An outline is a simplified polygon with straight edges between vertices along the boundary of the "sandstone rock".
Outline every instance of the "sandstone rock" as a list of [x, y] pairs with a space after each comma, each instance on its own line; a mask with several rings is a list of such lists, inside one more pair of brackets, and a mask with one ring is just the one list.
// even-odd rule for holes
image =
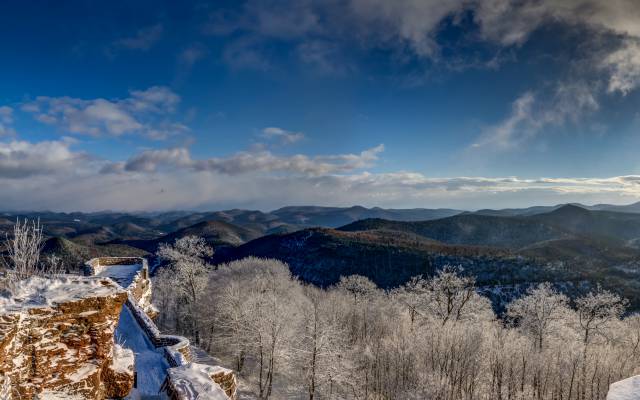
[[94, 277], [67, 277], [51, 279], [35, 277], [21, 283], [10, 297], [0, 297], [0, 376], [5, 382], [9, 381], [13, 399], [31, 398], [43, 392], [61, 394], [62, 398], [101, 399], [129, 392], [133, 383], [133, 371], [122, 367], [126, 362], [128, 355], [119, 353], [114, 347], [114, 333], [122, 306], [128, 294], [109, 279]]
[[107, 390], [106, 395], [107, 398], [122, 398], [128, 395], [134, 383], [134, 370], [135, 358], [132, 350], [123, 348], [119, 345], [114, 346], [113, 362], [104, 370], [102, 378], [104, 384]]

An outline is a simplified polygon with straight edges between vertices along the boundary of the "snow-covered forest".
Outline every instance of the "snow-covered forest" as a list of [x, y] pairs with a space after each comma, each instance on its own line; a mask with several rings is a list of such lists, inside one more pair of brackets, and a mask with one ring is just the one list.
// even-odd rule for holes
[[385, 292], [362, 276], [344, 276], [336, 286], [324, 289], [306, 285], [292, 277], [286, 264], [273, 260], [250, 258], [215, 267], [204, 261], [213, 252], [202, 238], [186, 237], [160, 248], [158, 255], [168, 263], [156, 276], [154, 291], [156, 304], [161, 311], [158, 321], [162, 329], [183, 334], [237, 371], [244, 382], [246, 396], [259, 398], [328, 399], [572, 399], [580, 400], [604, 399], [610, 383], [632, 375], [637, 370], [640, 353], [640, 315], [626, 315], [626, 301], [615, 294], [600, 289], [572, 300], [545, 284], [541, 284], [510, 304], [504, 316], [495, 315], [488, 300], [475, 292], [474, 280], [452, 265], [428, 280], [417, 276], [403, 287]]

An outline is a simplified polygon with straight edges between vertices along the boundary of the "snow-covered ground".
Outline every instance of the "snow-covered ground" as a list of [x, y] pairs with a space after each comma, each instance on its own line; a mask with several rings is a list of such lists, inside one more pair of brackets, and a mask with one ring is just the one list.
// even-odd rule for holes
[[35, 308], [54, 305], [60, 303], [75, 301], [92, 297], [108, 296], [121, 292], [121, 289], [114, 285], [109, 283], [105, 284], [104, 279], [92, 277], [81, 277], [68, 275], [59, 277], [54, 279], [49, 279], [35, 276], [21, 282], [19, 286], [12, 290], [9, 296], [0, 296], [0, 313], [22, 311], [28, 308]]
[[609, 400], [640, 400], [640, 374], [614, 383], [610, 385], [610, 389], [606, 399]]
[[139, 393], [142, 397], [149, 396], [158, 395], [161, 386], [166, 376], [169, 367], [163, 354], [162, 349], [156, 349], [147, 337], [131, 314], [130, 310], [125, 306], [122, 310], [119, 323], [115, 333], [117, 341], [125, 348], [131, 349], [135, 355], [135, 369], [137, 373], [137, 388]]
[[179, 393], [186, 398], [202, 400], [228, 400], [229, 398], [222, 388], [216, 383], [212, 381], [211, 376], [221, 373], [231, 373], [231, 371], [221, 367], [190, 363], [182, 366], [171, 369], [170, 374], [174, 389]]
[[124, 288], [128, 288], [131, 284], [134, 278], [138, 271], [142, 268], [142, 264], [130, 264], [128, 265], [110, 265], [102, 267], [102, 270], [95, 276], [107, 277], [111, 278], [119, 284]]

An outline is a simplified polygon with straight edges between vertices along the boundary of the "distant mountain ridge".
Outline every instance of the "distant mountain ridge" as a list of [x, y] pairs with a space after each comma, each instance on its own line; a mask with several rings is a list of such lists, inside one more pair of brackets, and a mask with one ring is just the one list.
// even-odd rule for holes
[[350, 207], [288, 206], [269, 212], [238, 209], [207, 212], [178, 211], [155, 213], [41, 213], [0, 214], [0, 233], [10, 233], [15, 218], [39, 219], [47, 239], [45, 254], [61, 254], [68, 265], [78, 266], [88, 257], [98, 255], [152, 255], [160, 245], [188, 235], [202, 236], [216, 250], [212, 263], [224, 262], [250, 255], [275, 258], [288, 262], [294, 274], [309, 282], [325, 286], [332, 284], [345, 274], [363, 274], [387, 289], [396, 286], [417, 274], [429, 274], [446, 264], [459, 265], [475, 276], [483, 286], [521, 284], [525, 285], [541, 281], [570, 282], [577, 287], [600, 283], [617, 288], [640, 305], [640, 281], [640, 211], [640, 202], [626, 206], [565, 204], [517, 209], [466, 211], [451, 209], [393, 209]]
[[453, 209], [390, 209], [360, 207], [287, 206], [268, 212], [238, 209], [204, 212], [173, 211], [169, 212], [128, 214], [119, 212], [81, 213], [63, 213], [45, 212], [0, 214], [0, 233], [10, 233], [13, 222], [17, 218], [39, 219], [47, 237], [60, 237], [86, 247], [120, 244], [153, 251], [159, 243], [171, 241], [188, 234], [203, 236], [214, 246], [238, 246], [266, 235], [290, 233], [313, 227], [335, 228], [343, 231], [380, 230], [402, 232], [453, 245], [468, 245], [489, 246], [515, 249], [520, 248], [540, 249], [539, 242], [567, 240], [590, 241], [592, 247], [603, 240], [611, 241], [610, 245], [640, 247], [640, 236], [637, 228], [640, 202], [624, 206], [615, 206], [603, 204], [588, 207], [577, 204], [469, 212]]
[[413, 233], [423, 237], [454, 245], [470, 245], [487, 246], [517, 249], [540, 242], [570, 239], [584, 239], [604, 241], [621, 246], [640, 241], [640, 214], [597, 210], [589, 210], [580, 206], [570, 204], [562, 206], [546, 213], [535, 213], [531, 215], [500, 216], [471, 213], [464, 213], [450, 217], [429, 221], [404, 222], [379, 219], [367, 219], [354, 222], [337, 229], [344, 231], [387, 230]]
[[589, 287], [599, 284], [622, 293], [640, 307], [640, 235], [640, 214], [585, 209], [576, 205], [565, 205], [548, 212], [522, 216], [500, 216], [465, 213], [428, 221], [394, 221], [377, 218], [360, 220], [335, 229], [321, 228], [308, 228], [291, 233], [268, 235], [235, 247], [223, 249], [213, 258], [217, 262], [225, 262], [249, 256], [277, 258], [289, 264], [293, 273], [305, 281], [324, 286], [333, 284], [342, 276], [352, 274], [365, 275], [382, 287], [389, 288], [402, 284], [413, 275], [429, 274], [445, 265], [457, 265], [476, 277], [480, 285], [488, 287], [495, 285], [526, 285], [544, 281], [556, 282], [569, 287]]

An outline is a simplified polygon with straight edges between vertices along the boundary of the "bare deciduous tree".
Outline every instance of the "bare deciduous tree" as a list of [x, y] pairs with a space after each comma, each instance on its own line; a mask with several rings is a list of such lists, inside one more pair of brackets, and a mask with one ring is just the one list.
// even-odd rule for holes
[[608, 326], [614, 321], [620, 318], [627, 306], [627, 301], [619, 296], [611, 292], [597, 288], [597, 292], [590, 292], [576, 300], [576, 305], [579, 325], [582, 331], [582, 340], [585, 345], [589, 344], [595, 335], [604, 335]]
[[[496, 318], [485, 298], [476, 293], [472, 278], [460, 276], [455, 269], [447, 268], [431, 279], [415, 279], [404, 287], [391, 293], [383, 292], [365, 277], [346, 277], [335, 287], [326, 290], [305, 286], [290, 274], [286, 265], [276, 260], [248, 258], [207, 270], [209, 277], [198, 307], [192, 309], [202, 328], [203, 342], [217, 356], [237, 368], [246, 388], [257, 398], [292, 398], [368, 400], [379, 399], [498, 400], [596, 400], [605, 398], [609, 383], [633, 374], [640, 351], [640, 324], [638, 317], [621, 318], [625, 303], [618, 296], [600, 290], [576, 301], [577, 311], [568, 307], [566, 298], [546, 285], [538, 286], [508, 307], [513, 324], [507, 324]], [[194, 336], [183, 324], [181, 333]]]
[[300, 345], [298, 352], [298, 360], [310, 400], [317, 398], [317, 392], [326, 385], [331, 386], [340, 380], [342, 373], [340, 366], [340, 360], [346, 348], [346, 344], [338, 316], [338, 309], [340, 305], [340, 299], [332, 294], [313, 287], [305, 287], [305, 293], [306, 297], [302, 304], [302, 319]]
[[21, 280], [41, 273], [40, 264], [40, 256], [43, 244], [43, 231], [39, 221], [30, 221], [26, 219], [22, 222], [18, 218], [14, 225], [13, 234], [11, 237], [7, 235], [6, 240], [6, 246], [8, 254], [9, 264], [9, 268], [13, 274], [13, 278], [17, 280]]
[[207, 283], [207, 267], [206, 257], [213, 255], [213, 250], [202, 237], [187, 236], [178, 239], [172, 244], [162, 244], [156, 252], [159, 258], [168, 262], [173, 273], [174, 288], [179, 294], [178, 300], [184, 312], [180, 313], [188, 327], [196, 344], [200, 344], [200, 334], [199, 321], [196, 310], [199, 304], [200, 296], [204, 293]]
[[527, 291], [526, 295], [510, 303], [508, 307], [507, 314], [512, 320], [516, 321], [520, 329], [532, 336], [538, 350], [542, 349], [545, 338], [554, 332], [560, 329], [569, 313], [568, 298], [554, 290], [549, 283], [543, 283]]
[[477, 293], [475, 287], [475, 278], [468, 276], [461, 276], [456, 268], [447, 266], [439, 271], [435, 277], [429, 281], [427, 293], [429, 299], [425, 302], [426, 307], [433, 316], [441, 321], [443, 325], [452, 320], [457, 321], [468, 318], [472, 318], [484, 314], [490, 311], [490, 306], [486, 298], [484, 298]]

